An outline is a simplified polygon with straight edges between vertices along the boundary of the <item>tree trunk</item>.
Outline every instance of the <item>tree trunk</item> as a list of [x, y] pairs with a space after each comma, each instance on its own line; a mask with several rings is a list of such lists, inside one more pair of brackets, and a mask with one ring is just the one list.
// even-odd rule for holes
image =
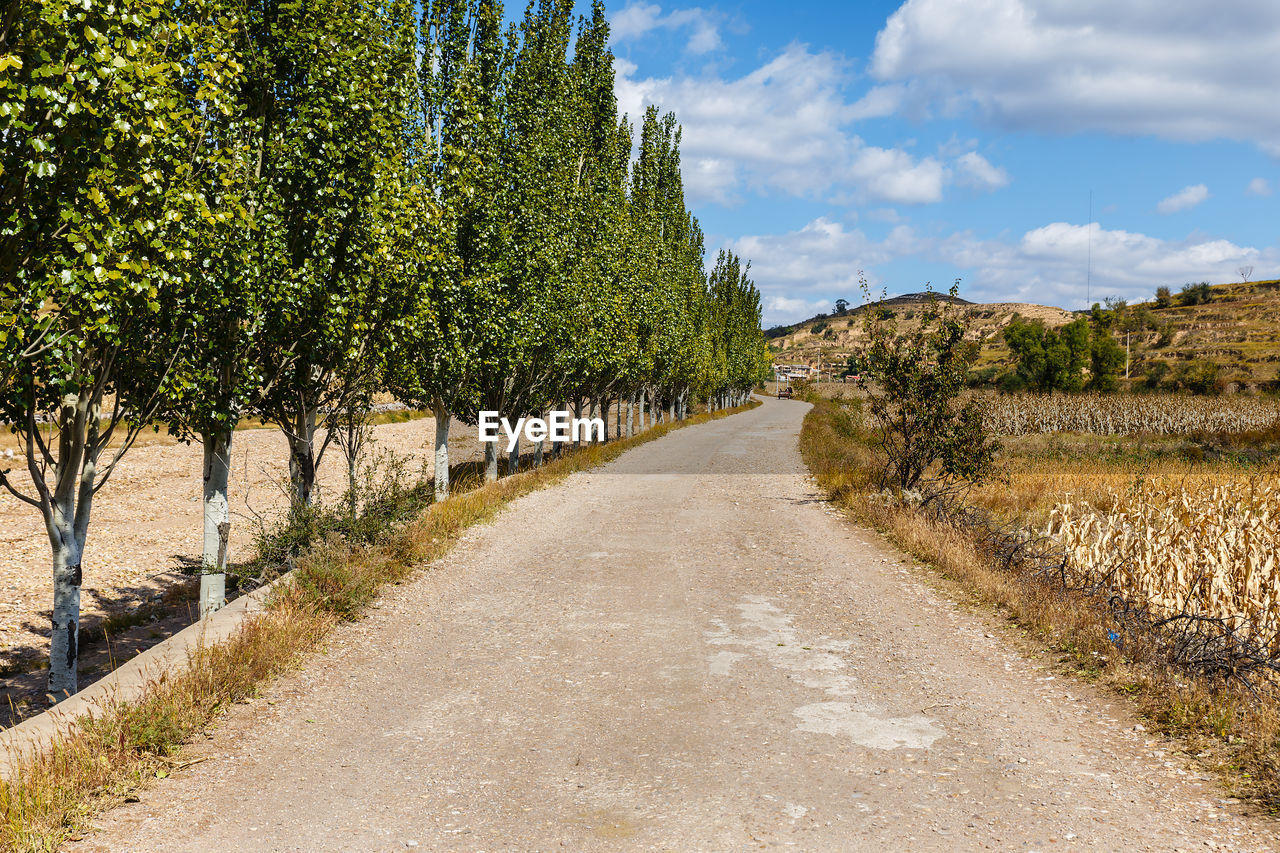
[[634, 392], [626, 399], [624, 420], [625, 426], [625, 438], [631, 438], [633, 434], [633, 415], [636, 396]]
[[485, 443], [484, 448], [484, 458], [485, 482], [495, 482], [498, 478], [498, 452], [497, 441], [490, 441]]
[[233, 430], [203, 434], [203, 546], [199, 603], [201, 619], [220, 609], [226, 602], [226, 568], [229, 561], [229, 538], [230, 524], [228, 490]]
[[[77, 692], [78, 648], [78, 634], [80, 618], [80, 596], [82, 580], [81, 554], [82, 548], [72, 530], [60, 529], [53, 542], [53, 568], [54, 590], [48, 691], [59, 701]], [[62, 528], [70, 525], [57, 525]]]
[[508, 455], [507, 466], [507, 472], [508, 476], [518, 473], [520, 461], [520, 452], [519, 437], [516, 436], [511, 450]]
[[[575, 421], [581, 418], [582, 414], [582, 402], [581, 397], [575, 400], [573, 412]], [[579, 431], [574, 429], [573, 434], [573, 446], [576, 451], [580, 446]]]
[[610, 409], [610, 398], [606, 396], [601, 398], [600, 405], [600, 412], [602, 420], [604, 424], [604, 439], [606, 443], [609, 439], [608, 429]]
[[[564, 442], [556, 441], [551, 444], [551, 454], [554, 459], [559, 459], [563, 455], [564, 449]], [[561, 401], [559, 405], [554, 408], [559, 411], [565, 411], [568, 405], [566, 401]]]
[[449, 495], [449, 463], [448, 442], [451, 420], [451, 416], [442, 399], [436, 398], [432, 404], [432, 410], [435, 421], [434, 464], [434, 498], [437, 502], [445, 500]]
[[300, 414], [292, 435], [288, 436], [290, 448], [290, 476], [294, 491], [294, 510], [308, 508], [312, 505], [315, 481], [315, 467], [314, 444], [317, 425], [317, 417], [314, 409], [309, 409]]
[[648, 393], [646, 389], [642, 389], [639, 393], [638, 408], [638, 425], [641, 432], [647, 430], [646, 419], [646, 412], [648, 400]]
[[357, 491], [357, 457], [356, 452], [346, 452], [346, 459], [348, 471], [349, 516], [352, 523], [357, 520], [359, 508], [359, 503]]

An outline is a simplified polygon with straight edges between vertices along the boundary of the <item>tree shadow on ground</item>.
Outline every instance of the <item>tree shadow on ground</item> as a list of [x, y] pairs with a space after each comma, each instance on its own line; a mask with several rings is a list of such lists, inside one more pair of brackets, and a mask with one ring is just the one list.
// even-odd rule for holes
[[[85, 589], [83, 606], [97, 611], [83, 615], [80, 632], [78, 686], [83, 690], [140, 653], [170, 637], [198, 620], [199, 562], [178, 554], [171, 557], [174, 568], [148, 577], [145, 582], [106, 590]], [[0, 728], [8, 727], [46, 710], [52, 704], [47, 690], [48, 644], [51, 610], [39, 611], [21, 625], [31, 640], [5, 649], [0, 657]], [[229, 585], [228, 598], [238, 595], [239, 591]]]

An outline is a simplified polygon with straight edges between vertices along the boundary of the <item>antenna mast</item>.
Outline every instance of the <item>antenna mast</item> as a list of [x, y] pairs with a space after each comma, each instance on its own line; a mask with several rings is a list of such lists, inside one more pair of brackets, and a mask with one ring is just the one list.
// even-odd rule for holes
[[1092, 225], [1092, 191], [1090, 188], [1089, 195], [1089, 213], [1087, 227], [1087, 274], [1086, 297], [1086, 310], [1091, 307], [1091, 247]]

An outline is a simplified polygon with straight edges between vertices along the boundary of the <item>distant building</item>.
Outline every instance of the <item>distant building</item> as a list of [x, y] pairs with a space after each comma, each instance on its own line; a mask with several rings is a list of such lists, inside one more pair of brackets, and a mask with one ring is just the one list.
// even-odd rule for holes
[[779, 381], [788, 382], [812, 379], [817, 373], [817, 369], [807, 364], [773, 364], [775, 376]]

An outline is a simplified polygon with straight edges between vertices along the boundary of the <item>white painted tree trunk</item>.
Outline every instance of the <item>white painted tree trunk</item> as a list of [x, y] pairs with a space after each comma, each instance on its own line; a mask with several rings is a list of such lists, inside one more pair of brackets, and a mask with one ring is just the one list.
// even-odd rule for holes
[[[81, 553], [83, 548], [70, 524], [55, 523], [59, 529], [56, 535], [50, 535], [53, 546], [53, 570], [54, 590], [48, 692], [59, 701], [77, 692], [78, 636], [80, 617], [80, 596], [82, 581]], [[65, 515], [56, 506], [55, 515]]]
[[608, 429], [611, 399], [606, 396], [601, 398], [600, 403], [600, 414], [604, 427], [604, 440], [607, 442], [609, 438]]
[[626, 400], [625, 405], [625, 414], [624, 418], [625, 428], [625, 437], [630, 438], [633, 434], [633, 416], [636, 396], [633, 392]]
[[498, 478], [498, 449], [496, 441], [489, 441], [484, 444], [484, 458], [485, 482], [495, 482]]
[[448, 440], [451, 422], [451, 415], [443, 401], [437, 398], [432, 404], [432, 410], [435, 421], [434, 462], [434, 498], [437, 502], [445, 500], [449, 495], [449, 463]]
[[615, 440], [622, 438], [623, 401], [621, 395], [617, 400], [617, 405], [615, 411], [615, 425], [614, 436]]
[[518, 473], [520, 461], [520, 450], [519, 437], [517, 436], [514, 444], [508, 456], [507, 465], [507, 472], [508, 476]]
[[200, 614], [202, 618], [224, 606], [226, 599], [226, 568], [229, 561], [229, 542], [230, 522], [228, 492], [233, 431], [226, 430], [203, 435], [203, 545], [200, 587]]
[[312, 504], [315, 481], [315, 459], [314, 446], [317, 423], [317, 416], [315, 410], [309, 409], [294, 426], [294, 433], [288, 436], [290, 447], [290, 476], [294, 491], [295, 508], [308, 508]]

